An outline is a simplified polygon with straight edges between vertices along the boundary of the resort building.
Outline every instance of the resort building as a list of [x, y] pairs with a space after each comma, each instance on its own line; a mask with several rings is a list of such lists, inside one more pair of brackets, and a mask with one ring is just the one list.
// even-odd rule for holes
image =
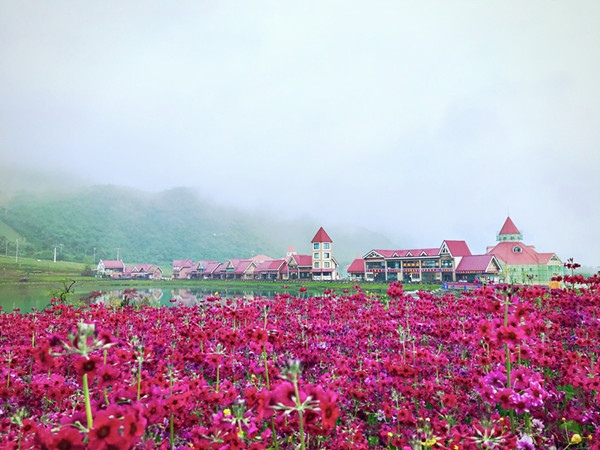
[[125, 271], [125, 267], [123, 261], [117, 260], [100, 260], [97, 267], [97, 275], [102, 276], [110, 276], [114, 277], [121, 276]]
[[501, 282], [515, 284], [532, 284], [548, 286], [552, 277], [561, 276], [565, 274], [564, 264], [555, 253], [538, 253], [533, 245], [527, 245], [522, 242], [523, 236], [509, 216], [495, 238], [499, 243], [487, 249], [487, 254], [495, 256], [500, 263], [502, 270], [500, 278]]
[[100, 260], [97, 269], [97, 276], [110, 277], [116, 279], [161, 279], [163, 274], [162, 270], [159, 266], [151, 264], [139, 264], [132, 267], [126, 267], [123, 262], [118, 260], [108, 261]]
[[186, 279], [190, 278], [190, 274], [195, 270], [196, 266], [191, 260], [174, 260], [172, 267], [172, 278], [177, 279]]
[[321, 226], [311, 242], [312, 246], [312, 276], [313, 280], [337, 280], [339, 277], [337, 267], [338, 269], [338, 264], [333, 255], [333, 244], [331, 239]]
[[398, 281], [405, 283], [435, 284], [436, 283], [461, 281], [472, 282], [476, 279], [483, 283], [497, 281], [500, 270], [500, 265], [497, 259], [492, 255], [473, 255], [465, 241], [455, 240], [444, 240], [439, 247], [402, 250], [389, 250], [373, 249], [361, 258], [355, 259], [347, 270], [351, 278], [357, 280], [385, 282]]
[[141, 279], [161, 279], [163, 272], [161, 268], [155, 265], [151, 264], [139, 264], [134, 266], [131, 270], [131, 277]]
[[283, 258], [279, 260], [273, 260], [257, 263], [256, 268], [254, 271], [254, 279], [273, 280], [280, 280], [288, 278], [287, 263]]
[[210, 279], [215, 278], [215, 273], [220, 274], [220, 270], [222, 265], [219, 261], [215, 260], [202, 260], [197, 263], [194, 271], [189, 274], [189, 278]]
[[301, 255], [295, 254], [290, 257], [288, 261], [288, 265], [289, 279], [303, 279], [310, 280], [312, 277], [312, 259], [311, 255]]

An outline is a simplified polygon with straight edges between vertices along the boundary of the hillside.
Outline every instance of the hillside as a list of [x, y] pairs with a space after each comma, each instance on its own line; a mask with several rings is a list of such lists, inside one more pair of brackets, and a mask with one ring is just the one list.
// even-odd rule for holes
[[20, 237], [19, 254], [25, 257], [52, 259], [55, 245], [59, 245], [56, 257], [60, 260], [92, 263], [95, 248], [95, 259], [116, 259], [119, 247], [119, 255], [126, 263], [149, 262], [169, 266], [173, 259], [216, 259], [222, 261], [230, 258], [266, 254], [275, 258], [282, 257], [291, 243], [299, 253], [308, 253], [310, 241], [319, 226], [323, 225], [334, 241], [335, 256], [342, 266], [349, 263], [356, 255], [376, 246], [386, 246], [390, 244], [386, 238], [374, 233], [349, 227], [342, 229], [308, 221], [279, 221], [263, 213], [250, 213], [218, 206], [201, 199], [194, 191], [186, 188], [177, 188], [154, 194], [116, 186], [93, 186], [44, 194], [27, 191], [0, 195], [0, 250], [4, 250], [8, 241], [9, 253], [14, 253], [15, 239]]

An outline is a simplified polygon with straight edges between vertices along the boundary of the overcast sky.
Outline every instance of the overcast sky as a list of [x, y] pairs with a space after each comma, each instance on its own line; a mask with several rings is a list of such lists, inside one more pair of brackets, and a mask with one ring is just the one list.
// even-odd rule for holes
[[177, 186], [195, 187], [218, 203], [270, 210], [287, 217], [311, 216], [323, 225], [346, 223], [385, 233], [402, 248], [439, 246], [443, 239], [465, 239], [475, 254], [492, 244], [508, 213], [524, 234], [525, 242], [594, 267], [600, 265], [600, 175], [600, 1], [585, 1], [293, 1], [248, 1], [132, 2], [120, 0], [95, 2], [67, 1], [4, 1], [0, 3], [0, 163], [39, 168], [66, 178], [76, 175], [96, 184], [113, 183], [155, 191]]

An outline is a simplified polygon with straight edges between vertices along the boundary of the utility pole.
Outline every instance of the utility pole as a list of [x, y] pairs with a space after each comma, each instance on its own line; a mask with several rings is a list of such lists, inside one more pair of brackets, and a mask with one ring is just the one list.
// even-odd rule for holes
[[117, 248], [117, 260], [119, 260], [119, 254], [120, 248]]
[[54, 247], [54, 263], [56, 263], [57, 247], [60, 247], [61, 254], [62, 254], [63, 244], [55, 244]]
[[6, 242], [6, 246], [5, 255], [7, 258], [8, 254], [8, 239]]
[[94, 251], [93, 262], [95, 266], [96, 249], [96, 247], [94, 247]]
[[19, 239], [16, 239], [16, 255], [15, 260], [17, 264], [18, 262], [18, 247]]

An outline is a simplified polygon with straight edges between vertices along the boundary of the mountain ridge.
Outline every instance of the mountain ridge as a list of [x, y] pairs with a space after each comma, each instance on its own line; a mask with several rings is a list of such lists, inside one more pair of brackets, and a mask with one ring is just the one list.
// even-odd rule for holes
[[225, 261], [230, 258], [248, 258], [257, 254], [265, 254], [275, 258], [282, 258], [291, 243], [301, 253], [310, 254], [310, 241], [320, 226], [324, 226], [334, 241], [334, 255], [342, 267], [350, 263], [356, 254], [378, 246], [385, 247], [390, 245], [389, 239], [375, 232], [349, 226], [327, 225], [305, 218], [290, 220], [278, 219], [263, 211], [247, 211], [211, 203], [190, 187], [178, 187], [154, 193], [116, 185], [92, 185], [83, 187], [49, 191], [17, 190], [0, 192], [0, 224], [0, 249], [14, 236], [3, 236], [2, 229], [11, 230], [23, 237], [19, 250], [20, 255], [52, 260], [55, 245], [58, 259], [85, 262], [92, 264], [100, 259], [116, 259], [117, 255], [127, 263], [151, 263], [169, 266], [174, 259], [213, 260]]

